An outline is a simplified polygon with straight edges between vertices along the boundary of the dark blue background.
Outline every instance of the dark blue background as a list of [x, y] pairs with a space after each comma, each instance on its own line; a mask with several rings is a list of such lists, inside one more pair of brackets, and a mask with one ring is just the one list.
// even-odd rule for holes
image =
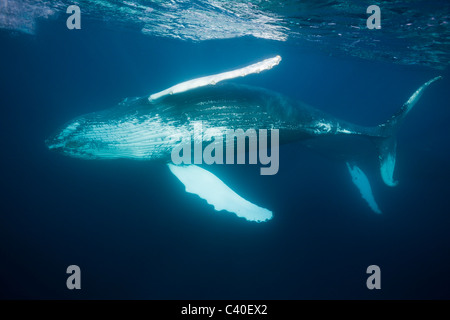
[[[63, 19], [39, 23], [36, 36], [0, 32], [0, 151], [1, 189], [0, 198], [0, 298], [53, 298], [197, 299], [424, 298], [450, 298], [450, 234], [449, 160], [450, 116], [448, 97], [449, 73], [413, 66], [408, 67], [344, 57], [300, 43], [286, 43], [246, 38], [195, 43], [144, 36], [137, 30], [126, 30], [83, 19], [82, 30], [67, 30]], [[439, 74], [447, 77], [430, 87], [404, 124], [400, 133], [396, 175], [401, 183], [394, 189], [382, 184], [375, 157], [361, 164], [372, 183], [373, 192], [384, 214], [375, 215], [360, 197], [343, 162], [309, 151], [298, 143], [281, 147], [279, 174], [273, 176], [259, 176], [259, 166], [224, 166], [214, 169], [223, 180], [248, 199], [274, 211], [274, 220], [263, 224], [250, 223], [231, 214], [215, 211], [198, 197], [188, 193], [164, 165], [137, 161], [86, 161], [64, 157], [45, 149], [44, 140], [65, 122], [79, 115], [113, 106], [126, 97], [147, 95], [188, 79], [227, 70], [269, 57], [279, 53], [284, 60], [273, 70], [237, 81], [278, 91], [302, 100], [346, 120], [368, 125], [378, 124], [396, 111], [421, 84]], [[82, 274], [82, 290], [69, 291], [66, 287], [66, 267], [72, 264], [80, 265]], [[380, 265], [382, 273], [382, 290], [371, 291], [366, 288], [366, 268], [372, 264]]]

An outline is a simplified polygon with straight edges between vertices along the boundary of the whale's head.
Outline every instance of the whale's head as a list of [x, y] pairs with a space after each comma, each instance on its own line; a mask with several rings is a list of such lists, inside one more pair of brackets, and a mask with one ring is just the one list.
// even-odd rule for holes
[[155, 114], [146, 110], [141, 115], [135, 110], [128, 110], [124, 108], [113, 108], [100, 112], [87, 114], [74, 119], [65, 125], [45, 141], [47, 147], [51, 150], [73, 157], [87, 159], [114, 159], [118, 158], [153, 159], [165, 158], [169, 157], [174, 145], [179, 143], [178, 131], [173, 125], [163, 121]]
[[93, 154], [90, 154], [89, 151], [92, 147], [92, 141], [88, 141], [85, 137], [85, 131], [86, 127], [82, 118], [78, 118], [73, 120], [65, 125], [54, 134], [44, 141], [46, 145], [50, 150], [74, 157], [88, 158], [92, 158]]
[[79, 158], [88, 159], [109, 158], [114, 155], [114, 150], [111, 144], [111, 137], [115, 136], [114, 130], [96, 113], [91, 113], [76, 118], [65, 124], [45, 141], [45, 143], [49, 150], [54, 151], [69, 156]]

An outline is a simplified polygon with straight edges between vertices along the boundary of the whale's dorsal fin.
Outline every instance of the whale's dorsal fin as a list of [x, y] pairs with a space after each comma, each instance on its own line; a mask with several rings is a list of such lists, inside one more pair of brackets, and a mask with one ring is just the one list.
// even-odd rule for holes
[[272, 219], [272, 211], [258, 206], [246, 200], [237, 194], [217, 177], [208, 171], [195, 165], [187, 165], [181, 166], [168, 164], [170, 170], [185, 186], [187, 192], [196, 194], [201, 198], [205, 200], [214, 207], [216, 211], [225, 210], [236, 214], [237, 216], [242, 217], [249, 221], [262, 222]]
[[258, 73], [262, 71], [270, 69], [275, 66], [278, 65], [282, 58], [278, 55], [277, 56], [258, 62], [242, 68], [230, 71], [208, 76], [198, 78], [190, 80], [180, 83], [162, 91], [152, 94], [148, 98], [149, 101], [152, 102], [165, 96], [179, 93], [183, 92], [200, 87], [209, 85], [213, 85], [221, 81], [249, 75], [249, 74]]

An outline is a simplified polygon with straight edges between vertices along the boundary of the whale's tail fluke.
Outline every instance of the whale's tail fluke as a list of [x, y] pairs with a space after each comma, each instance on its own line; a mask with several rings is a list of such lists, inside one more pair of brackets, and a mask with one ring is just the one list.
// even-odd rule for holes
[[442, 78], [441, 75], [430, 80], [417, 89], [413, 94], [393, 116], [385, 122], [381, 124], [377, 127], [378, 137], [373, 139], [376, 145], [377, 145], [380, 164], [380, 170], [383, 181], [389, 186], [396, 186], [398, 182], [394, 180], [393, 173], [394, 173], [396, 158], [396, 149], [397, 143], [396, 134], [401, 124], [406, 116], [411, 110], [417, 102], [426, 88], [434, 82]]

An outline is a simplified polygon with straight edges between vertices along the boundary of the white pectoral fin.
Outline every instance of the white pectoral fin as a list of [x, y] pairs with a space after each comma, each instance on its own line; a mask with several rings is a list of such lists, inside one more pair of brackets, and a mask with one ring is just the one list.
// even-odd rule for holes
[[277, 56], [264, 60], [242, 68], [230, 71], [208, 76], [198, 78], [187, 81], [180, 83], [162, 91], [152, 94], [148, 98], [149, 101], [152, 102], [162, 97], [183, 92], [200, 87], [209, 85], [213, 85], [221, 81], [235, 78], [247, 76], [249, 74], [259, 73], [259, 72], [270, 69], [275, 66], [278, 65], [282, 58], [278, 55]]
[[225, 210], [236, 214], [237, 216], [242, 217], [249, 221], [262, 222], [272, 219], [272, 212], [264, 208], [258, 206], [246, 200], [240, 196], [231, 189], [217, 177], [208, 171], [195, 165], [177, 166], [179, 165], [167, 164], [170, 170], [184, 185], [187, 192], [195, 194], [206, 201], [213, 206], [216, 211]]
[[364, 173], [358, 166], [352, 164], [346, 163], [346, 164], [350, 174], [352, 178], [353, 183], [356, 185], [360, 192], [362, 197], [368, 204], [371, 209], [376, 213], [380, 214], [382, 213], [377, 204], [374, 198], [370, 184], [370, 183], [367, 177]]

